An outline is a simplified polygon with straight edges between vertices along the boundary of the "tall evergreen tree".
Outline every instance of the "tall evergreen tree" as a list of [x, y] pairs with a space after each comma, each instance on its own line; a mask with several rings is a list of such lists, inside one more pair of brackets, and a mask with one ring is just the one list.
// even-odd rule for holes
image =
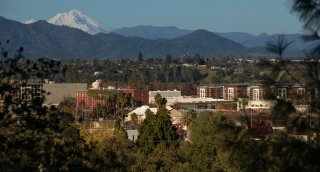
[[137, 63], [139, 63], [139, 64], [143, 62], [143, 56], [141, 52], [140, 51], [137, 59]]
[[66, 82], [71, 83], [75, 83], [79, 82], [79, 74], [76, 68], [77, 67], [72, 67], [70, 68], [66, 71], [65, 76]]
[[159, 145], [163, 146], [168, 147], [171, 145], [177, 145], [178, 134], [176, 132], [176, 127], [173, 126], [169, 115], [169, 111], [163, 107], [158, 109], [156, 115], [148, 109], [145, 113], [146, 117], [141, 124], [141, 125], [138, 129], [139, 134], [137, 142], [138, 144], [145, 153], [150, 153]]
[[165, 58], [165, 62], [169, 64], [172, 63], [172, 56], [169, 54], [167, 54]]

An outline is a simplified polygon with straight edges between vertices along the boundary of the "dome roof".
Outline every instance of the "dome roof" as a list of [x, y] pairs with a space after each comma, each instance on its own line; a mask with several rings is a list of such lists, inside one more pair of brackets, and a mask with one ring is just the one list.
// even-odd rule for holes
[[92, 83], [92, 88], [95, 89], [99, 89], [100, 85], [100, 82], [98, 80]]

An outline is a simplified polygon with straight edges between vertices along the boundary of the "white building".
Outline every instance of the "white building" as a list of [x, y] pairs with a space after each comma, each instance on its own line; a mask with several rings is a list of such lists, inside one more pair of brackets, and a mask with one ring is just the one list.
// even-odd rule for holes
[[[127, 120], [130, 121], [131, 119], [131, 115], [134, 113], [136, 113], [138, 117], [138, 120], [142, 120], [141, 121], [145, 119], [146, 118], [145, 114], [146, 110], [151, 109], [149, 110], [155, 114], [157, 113], [158, 108], [152, 108], [147, 105], [144, 105], [136, 109], [129, 113], [128, 112], [128, 116]], [[169, 107], [171, 106], [166, 106], [166, 109], [170, 111], [174, 108]]]
[[168, 91], [163, 91], [157, 90], [159, 91], [149, 91], [149, 102], [150, 104], [154, 103], [155, 94], [156, 96], [158, 92], [161, 96], [162, 97], [166, 98], [167, 100], [171, 98], [177, 97], [181, 97], [181, 91], [173, 90], [174, 91], [166, 90]]
[[173, 105], [178, 102], [181, 103], [200, 103], [216, 101], [226, 101], [223, 99], [217, 99], [201, 97], [202, 98], [195, 98], [187, 96], [181, 96], [179, 97], [172, 97], [167, 99], [167, 104], [166, 104], [167, 106], [172, 105]]

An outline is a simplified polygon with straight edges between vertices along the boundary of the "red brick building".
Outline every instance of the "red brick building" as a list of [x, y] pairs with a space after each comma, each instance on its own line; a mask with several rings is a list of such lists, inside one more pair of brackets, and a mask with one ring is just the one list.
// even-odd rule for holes
[[[91, 110], [95, 105], [97, 105], [98, 103], [102, 105], [105, 104], [105, 101], [101, 99], [95, 99], [88, 96], [87, 95], [88, 90], [79, 90], [81, 91], [76, 91], [76, 104], [77, 106], [82, 105], [89, 106]], [[146, 90], [109, 90], [111, 91], [115, 91], [119, 93], [121, 95], [128, 93], [130, 96], [127, 103], [130, 104], [130, 98], [133, 97], [134, 97], [138, 105], [139, 104], [148, 104], [148, 98], [149, 100], [148, 91]]]
[[119, 90], [119, 91], [120, 94], [124, 94], [129, 93], [131, 99], [131, 97], [134, 97], [137, 103], [148, 104], [149, 102], [149, 96], [148, 92], [149, 94], [148, 90]]
[[243, 97], [247, 97], [247, 92], [248, 87], [246, 86], [225, 86], [224, 89], [224, 93], [225, 95], [224, 99], [227, 100], [235, 100], [235, 99]]
[[223, 86], [197, 86], [197, 97], [200, 98], [206, 97], [207, 98], [219, 99], [223, 99], [224, 96], [223, 91]]

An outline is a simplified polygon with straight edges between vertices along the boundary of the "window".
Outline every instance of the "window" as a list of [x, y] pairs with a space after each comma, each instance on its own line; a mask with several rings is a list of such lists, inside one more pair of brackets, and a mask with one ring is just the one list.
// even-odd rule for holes
[[241, 102], [239, 102], [239, 108], [241, 108]]
[[143, 98], [141, 98], [141, 101], [143, 101]]
[[253, 101], [258, 101], [259, 99], [259, 89], [254, 89], [253, 92]]
[[143, 93], [141, 93], [141, 96], [143, 96]]
[[301, 95], [305, 93], [305, 88], [298, 88], [297, 90], [297, 94], [300, 94]]
[[228, 100], [234, 100], [234, 93], [233, 88], [228, 88]]
[[244, 93], [247, 94], [247, 89], [245, 89]]
[[287, 89], [285, 88], [279, 88], [278, 91], [278, 96], [283, 98], [287, 98]]

